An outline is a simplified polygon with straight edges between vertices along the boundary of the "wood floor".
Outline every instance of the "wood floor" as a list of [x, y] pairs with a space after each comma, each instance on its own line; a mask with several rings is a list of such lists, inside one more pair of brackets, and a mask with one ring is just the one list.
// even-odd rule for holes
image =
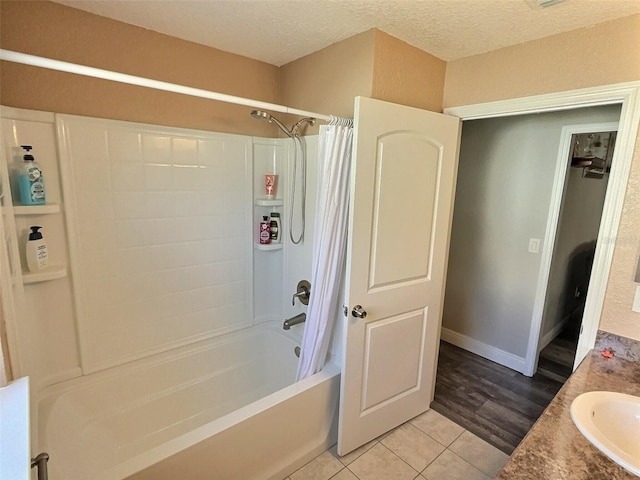
[[433, 409], [506, 453], [510, 455], [564, 383], [571, 372], [575, 347], [573, 341], [560, 336], [540, 354], [540, 367], [534, 377], [528, 377], [445, 342], [441, 341], [434, 402], [430, 405]]

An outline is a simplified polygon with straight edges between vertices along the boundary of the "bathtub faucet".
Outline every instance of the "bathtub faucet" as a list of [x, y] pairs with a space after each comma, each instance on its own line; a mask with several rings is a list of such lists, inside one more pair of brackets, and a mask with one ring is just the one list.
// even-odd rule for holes
[[306, 313], [303, 312], [291, 318], [285, 320], [283, 324], [283, 328], [284, 330], [288, 330], [292, 327], [291, 326], [299, 324], [305, 322], [306, 318]]

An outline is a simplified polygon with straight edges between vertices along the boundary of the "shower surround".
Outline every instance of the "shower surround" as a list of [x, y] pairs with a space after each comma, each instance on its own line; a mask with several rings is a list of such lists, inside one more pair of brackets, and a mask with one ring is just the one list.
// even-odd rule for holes
[[[287, 176], [291, 169], [292, 147], [290, 139], [268, 139], [3, 108], [2, 129], [7, 140], [4, 151], [10, 171], [19, 143], [37, 144], [48, 179], [48, 195], [61, 205], [59, 213], [40, 218], [56, 263], [65, 265], [69, 275], [50, 281], [27, 283], [17, 268], [13, 278], [14, 300], [25, 321], [14, 323], [11, 338], [18, 374], [32, 377], [32, 451], [51, 450], [50, 469], [69, 478], [87, 478], [78, 450], [96, 442], [112, 453], [93, 478], [121, 479], [143, 468], [159, 474], [154, 464], [168, 465], [195, 450], [223, 441], [232, 450], [247, 441], [246, 429], [249, 424], [256, 442], [273, 443], [275, 428], [283, 441], [294, 434], [300, 446], [294, 453], [278, 452], [256, 464], [259, 471], [285, 475], [333, 442], [339, 371], [335, 364], [307, 383], [291, 385], [297, 361], [293, 351], [301, 336], [302, 325], [283, 333], [281, 321], [306, 310], [290, 302], [298, 280], [309, 278], [317, 177], [317, 137], [307, 137], [307, 231], [304, 244], [261, 251], [256, 244], [258, 219], [272, 210], [284, 212], [287, 207]], [[263, 173], [278, 173], [281, 181], [275, 204], [263, 202]], [[305, 410], [302, 398], [317, 406], [304, 422], [287, 434], [288, 411]], [[15, 215], [14, 263], [19, 261], [21, 231], [36, 218]], [[230, 469], [224, 478], [262, 478], [245, 471]], [[138, 424], [125, 420], [135, 410], [150, 420]], [[68, 409], [81, 413], [69, 424]], [[304, 441], [297, 429], [314, 434]], [[236, 463], [223, 460], [219, 467], [230, 468]], [[224, 411], [214, 412], [217, 403], [225, 403]], [[116, 445], [136, 445], [126, 452]], [[175, 419], [167, 414], [178, 407]], [[340, 351], [339, 339], [332, 351]]]

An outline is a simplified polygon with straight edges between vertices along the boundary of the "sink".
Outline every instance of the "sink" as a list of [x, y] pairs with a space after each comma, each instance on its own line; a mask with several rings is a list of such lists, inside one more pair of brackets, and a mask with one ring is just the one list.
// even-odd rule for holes
[[603, 391], [594, 391], [579, 395], [572, 403], [570, 408], [571, 418], [581, 433], [597, 448], [608, 457], [631, 473], [640, 476], [640, 397], [620, 393]]

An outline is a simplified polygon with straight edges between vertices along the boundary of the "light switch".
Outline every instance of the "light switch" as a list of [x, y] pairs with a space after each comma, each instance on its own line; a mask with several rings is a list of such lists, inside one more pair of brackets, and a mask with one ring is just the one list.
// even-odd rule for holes
[[632, 307], [632, 311], [640, 313], [640, 286], [636, 286], [635, 294], [633, 303]]
[[529, 243], [528, 252], [536, 254], [539, 253], [540, 243], [541, 240], [537, 238], [530, 238]]

